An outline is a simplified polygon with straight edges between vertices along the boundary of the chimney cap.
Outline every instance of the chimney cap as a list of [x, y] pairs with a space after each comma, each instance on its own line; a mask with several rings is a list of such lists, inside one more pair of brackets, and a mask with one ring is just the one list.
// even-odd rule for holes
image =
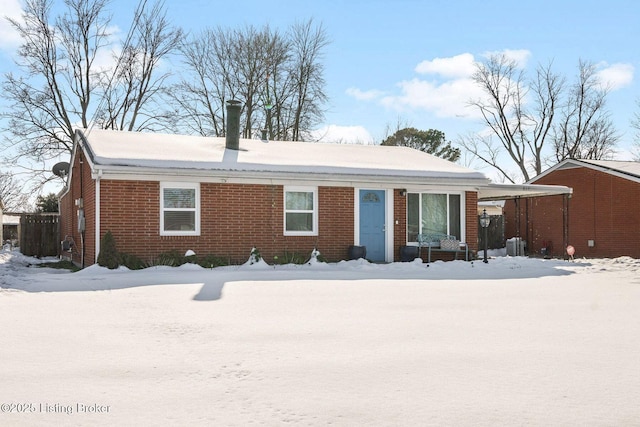
[[227, 104], [232, 105], [237, 105], [241, 103], [241, 101], [232, 99], [233, 100], [226, 100]]

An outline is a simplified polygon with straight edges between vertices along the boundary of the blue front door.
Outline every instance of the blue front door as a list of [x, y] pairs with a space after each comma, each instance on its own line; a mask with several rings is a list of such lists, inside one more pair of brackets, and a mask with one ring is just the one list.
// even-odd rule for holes
[[385, 190], [360, 190], [359, 201], [360, 245], [366, 247], [366, 258], [371, 261], [381, 262], [385, 261], [386, 234], [385, 229]]

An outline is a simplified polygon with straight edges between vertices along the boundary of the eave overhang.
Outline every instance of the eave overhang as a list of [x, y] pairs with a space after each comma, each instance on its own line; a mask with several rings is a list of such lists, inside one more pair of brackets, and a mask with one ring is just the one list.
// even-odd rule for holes
[[557, 185], [518, 184], [496, 184], [492, 183], [478, 189], [478, 201], [506, 200], [520, 198], [536, 197], [562, 195], [571, 196], [573, 189], [569, 187]]

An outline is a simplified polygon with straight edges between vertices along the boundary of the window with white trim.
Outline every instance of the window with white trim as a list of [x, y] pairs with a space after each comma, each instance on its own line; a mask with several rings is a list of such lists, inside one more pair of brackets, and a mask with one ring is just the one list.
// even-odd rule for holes
[[435, 193], [409, 193], [407, 196], [407, 242], [417, 242], [417, 234], [441, 233], [455, 236], [458, 240], [463, 240], [462, 231], [463, 227], [462, 220], [462, 205], [463, 199], [461, 194]]
[[200, 235], [200, 187], [199, 183], [174, 183], [166, 182], [161, 184], [160, 189], [160, 235], [185, 236], [193, 236]]
[[284, 235], [318, 235], [318, 201], [317, 188], [303, 187], [284, 187]]

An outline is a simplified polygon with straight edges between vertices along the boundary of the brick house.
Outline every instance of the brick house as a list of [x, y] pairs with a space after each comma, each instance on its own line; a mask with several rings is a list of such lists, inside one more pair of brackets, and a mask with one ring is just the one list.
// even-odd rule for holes
[[527, 242], [529, 253], [540, 254], [547, 251], [550, 256], [566, 257], [565, 247], [570, 244], [575, 248], [577, 257], [610, 257], [629, 256], [640, 259], [640, 162], [579, 160], [570, 159], [560, 163], [531, 180], [530, 184], [553, 185], [563, 185], [573, 188], [572, 197], [558, 196], [510, 200], [505, 205], [505, 228], [507, 236], [520, 236]]
[[[214, 255], [238, 264], [246, 261], [252, 248], [257, 247], [267, 262], [285, 253], [309, 254], [316, 247], [328, 261], [346, 260], [350, 246], [365, 246], [367, 259], [379, 262], [400, 260], [400, 247], [417, 245], [417, 233], [436, 232], [451, 235], [466, 243], [471, 253], [477, 250], [477, 203], [480, 193], [492, 187], [483, 174], [411, 148], [364, 145], [270, 141], [239, 138], [239, 106], [232, 104], [227, 107], [227, 138], [220, 138], [99, 130], [76, 130], [66, 185], [60, 193], [61, 233], [63, 252], [81, 266], [93, 265], [100, 251], [100, 240], [108, 230], [115, 236], [117, 249], [149, 262], [162, 253], [175, 250], [181, 253], [192, 250], [199, 255]], [[498, 186], [491, 189], [495, 192], [513, 191]], [[440, 253], [440, 259], [448, 259], [452, 254]]]

